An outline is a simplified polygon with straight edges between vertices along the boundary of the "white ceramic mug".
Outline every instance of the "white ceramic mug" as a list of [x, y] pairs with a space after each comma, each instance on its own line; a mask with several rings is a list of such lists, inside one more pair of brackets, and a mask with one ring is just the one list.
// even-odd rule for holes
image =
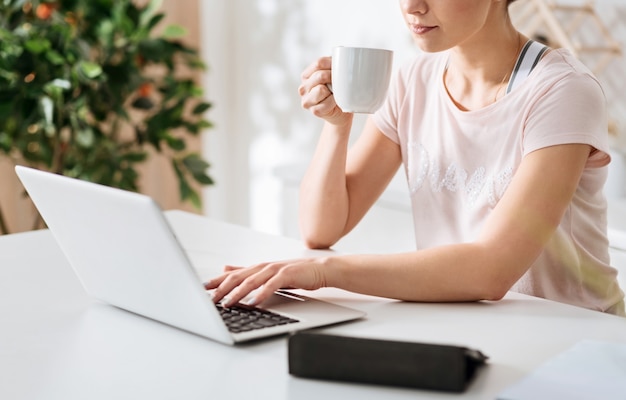
[[393, 54], [391, 50], [371, 48], [338, 46], [333, 49], [332, 60], [332, 84], [331, 88], [337, 104], [344, 112], [359, 113], [374, 113], [382, 104], [385, 100], [392, 70]]

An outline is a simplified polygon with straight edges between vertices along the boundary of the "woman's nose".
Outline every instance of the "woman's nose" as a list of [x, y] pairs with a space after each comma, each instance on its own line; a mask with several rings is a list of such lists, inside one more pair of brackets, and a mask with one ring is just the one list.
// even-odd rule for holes
[[400, 6], [402, 11], [407, 14], [425, 14], [428, 10], [428, 5], [426, 0], [400, 0]]

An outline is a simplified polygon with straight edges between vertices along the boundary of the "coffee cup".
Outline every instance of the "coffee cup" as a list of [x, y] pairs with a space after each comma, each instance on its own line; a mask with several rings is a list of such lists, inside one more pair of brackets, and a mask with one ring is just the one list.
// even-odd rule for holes
[[372, 48], [338, 46], [333, 49], [332, 58], [332, 83], [331, 88], [336, 102], [343, 112], [358, 113], [373, 113], [381, 106], [385, 99], [391, 76], [393, 60], [393, 54], [391, 50]]

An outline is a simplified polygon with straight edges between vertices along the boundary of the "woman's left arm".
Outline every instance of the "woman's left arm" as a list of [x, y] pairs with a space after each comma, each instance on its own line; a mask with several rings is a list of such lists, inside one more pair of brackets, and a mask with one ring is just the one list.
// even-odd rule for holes
[[592, 148], [585, 144], [567, 144], [547, 147], [530, 153], [525, 156], [504, 195], [486, 221], [477, 240], [471, 243], [455, 244], [402, 254], [377, 256], [349, 256], [337, 260], [337, 266], [326, 271], [326, 282], [328, 286], [340, 287], [352, 291], [411, 301], [453, 301], [496, 300], [502, 298], [518, 279], [525, 273], [540, 254], [555, 231], [572, 199]]

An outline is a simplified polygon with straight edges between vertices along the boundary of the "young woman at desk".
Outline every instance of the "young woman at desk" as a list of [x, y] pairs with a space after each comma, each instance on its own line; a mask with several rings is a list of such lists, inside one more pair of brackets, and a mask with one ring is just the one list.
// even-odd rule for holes
[[[606, 203], [603, 192], [609, 160], [605, 99], [598, 81], [568, 51], [545, 49], [517, 32], [510, 21], [508, 7], [514, 0], [400, 0], [400, 7], [409, 30], [423, 53], [399, 71], [389, 90], [387, 102], [368, 121], [356, 143], [348, 149], [353, 116], [340, 110], [326, 84], [331, 81], [330, 58], [321, 58], [304, 71], [299, 91], [303, 107], [325, 122], [314, 157], [301, 185], [300, 224], [304, 241], [312, 248], [329, 248], [354, 227], [381, 194], [401, 165], [405, 169], [412, 203], [417, 250], [400, 254], [374, 255], [347, 255], [264, 263], [245, 268], [227, 267], [224, 274], [206, 283], [207, 289], [214, 289], [214, 300], [230, 306], [258, 288], [251, 304], [258, 304], [278, 288], [291, 287], [312, 290], [328, 286], [394, 299], [429, 302], [498, 300], [511, 290], [605, 312], [624, 315], [624, 296], [616, 280], [616, 271], [610, 267], [606, 229]], [[517, 75], [514, 66], [525, 57], [533, 57], [534, 69], [526, 76]]]

